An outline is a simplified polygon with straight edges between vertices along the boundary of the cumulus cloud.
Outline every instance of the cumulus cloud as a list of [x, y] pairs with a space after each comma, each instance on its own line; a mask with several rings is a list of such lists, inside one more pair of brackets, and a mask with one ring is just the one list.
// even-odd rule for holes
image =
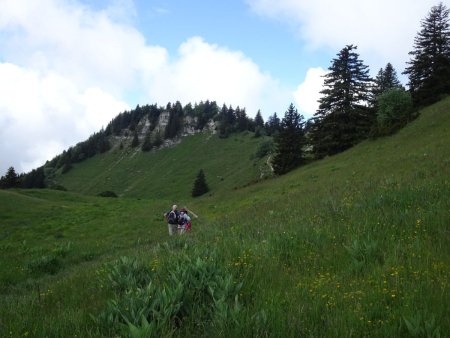
[[290, 96], [288, 91], [282, 89], [280, 85], [268, 74], [263, 73], [253, 61], [240, 52], [232, 51], [214, 44], [209, 44], [199, 37], [194, 37], [189, 39], [180, 46], [178, 52], [178, 57], [163, 70], [159, 73], [157, 78], [152, 78], [148, 86], [149, 90], [149, 96], [153, 97], [159, 102], [164, 102], [178, 100], [182, 102], [198, 102], [207, 98], [215, 100], [220, 104], [224, 103], [246, 107], [250, 116], [254, 116], [259, 108], [265, 108], [264, 114], [268, 115], [274, 111], [281, 103], [286, 104], [286, 96]]
[[250, 59], [241, 53], [203, 41], [200, 37], [194, 37], [184, 42], [179, 48], [177, 55], [170, 56], [164, 47], [148, 44], [144, 36], [131, 25], [129, 18], [135, 14], [131, 1], [118, 0], [104, 10], [94, 10], [75, 1], [53, 0], [28, 1], [24, 0], [2, 0], [0, 15], [0, 96], [0, 176], [12, 165], [20, 172], [27, 171], [38, 166], [70, 146], [82, 140], [105, 125], [120, 112], [138, 103], [165, 103], [178, 100], [184, 103], [210, 99], [247, 108], [250, 115], [254, 115], [259, 107], [267, 114], [288, 101], [291, 93], [280, 86], [270, 75], [265, 73]]
[[312, 116], [317, 110], [319, 105], [318, 101], [320, 97], [320, 92], [323, 88], [324, 79], [323, 76], [328, 72], [320, 67], [308, 69], [305, 79], [297, 88], [293, 95], [300, 111], [304, 113], [306, 118], [312, 117]]
[[344, 0], [340, 1], [328, 0], [309, 1], [305, 0], [246, 0], [252, 10], [261, 15], [293, 25], [294, 30], [308, 43], [310, 48], [327, 47], [337, 52], [349, 43], [358, 45], [362, 58], [376, 70], [390, 62], [397, 68], [401, 69], [409, 58], [408, 53], [412, 48], [415, 35], [420, 30], [420, 22], [437, 2], [433, 0], [399, 0], [395, 1], [387, 0]]
[[0, 147], [2, 176], [6, 171], [7, 167], [13, 165], [20, 171], [27, 171], [42, 165], [49, 156], [62, 152], [68, 146], [85, 138], [110, 118], [112, 112], [118, 112], [128, 109], [128, 105], [124, 102], [97, 88], [80, 89], [73, 82], [55, 73], [42, 74], [37, 71], [24, 68], [8, 63], [0, 63], [0, 128], [2, 132], [0, 136]]

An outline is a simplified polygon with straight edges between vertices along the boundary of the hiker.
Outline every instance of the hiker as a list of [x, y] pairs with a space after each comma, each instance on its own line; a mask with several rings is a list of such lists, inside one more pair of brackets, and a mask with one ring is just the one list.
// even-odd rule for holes
[[168, 228], [169, 234], [170, 236], [175, 235], [177, 231], [179, 218], [180, 214], [177, 209], [177, 205], [172, 205], [172, 210], [166, 213], [164, 213], [164, 216], [168, 222]]
[[190, 230], [191, 226], [191, 219], [188, 214], [187, 210], [184, 208], [183, 207], [180, 211], [180, 214], [178, 224], [178, 232], [180, 235]]

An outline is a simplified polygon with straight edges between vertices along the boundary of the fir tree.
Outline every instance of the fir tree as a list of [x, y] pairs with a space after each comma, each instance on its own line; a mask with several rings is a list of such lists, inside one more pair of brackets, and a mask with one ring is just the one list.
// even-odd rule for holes
[[229, 109], [224, 103], [219, 113], [219, 137], [223, 138], [227, 138], [229, 135], [233, 130], [233, 125], [235, 120], [235, 116], [233, 108], [230, 105]]
[[182, 126], [183, 113], [183, 109], [180, 102], [178, 100], [172, 107], [169, 102], [167, 106], [170, 113], [169, 116], [169, 120], [165, 130], [165, 134], [164, 135], [165, 139], [172, 139], [176, 137], [180, 133]]
[[273, 164], [274, 172], [279, 175], [286, 173], [300, 165], [304, 162], [302, 148], [305, 144], [303, 116], [298, 113], [292, 103], [291, 103], [282, 120], [279, 134], [275, 136], [276, 152], [272, 164]]
[[249, 129], [250, 122], [248, 117], [247, 116], [245, 109], [240, 109], [239, 106], [238, 106], [235, 111], [236, 120], [235, 121], [235, 125], [236, 125], [234, 129], [239, 132], [245, 131]]
[[260, 111], [259, 109], [255, 117], [255, 125], [256, 127], [260, 127], [263, 128], [264, 126], [264, 121]]
[[421, 23], [422, 28], [415, 38], [414, 43], [414, 50], [409, 53], [411, 59], [407, 64], [409, 65], [404, 72], [409, 78], [408, 86], [412, 96], [415, 106], [428, 104], [439, 100], [442, 96], [450, 93], [450, 37], [449, 10], [441, 3], [432, 8], [428, 15]]
[[265, 127], [267, 135], [273, 135], [277, 134], [280, 128], [280, 120], [278, 117], [276, 112], [271, 116], [270, 116], [268, 120], [265, 124]]
[[200, 196], [208, 192], [209, 188], [206, 182], [205, 176], [203, 171], [201, 168], [195, 180], [192, 192], [192, 197], [195, 197]]
[[146, 152], [151, 150], [153, 146], [151, 142], [151, 134], [149, 133], [148, 132], [141, 147], [142, 151]]
[[322, 96], [319, 100], [319, 108], [314, 117], [314, 123], [311, 129], [311, 137], [315, 154], [318, 158], [340, 152], [352, 146], [367, 136], [370, 128], [375, 122], [375, 114], [366, 105], [369, 100], [369, 84], [371, 80], [368, 75], [368, 66], [364, 65], [355, 51], [357, 47], [352, 45], [348, 45], [339, 52], [329, 68], [329, 73], [325, 75], [324, 88], [321, 92]]
[[153, 143], [152, 141], [153, 146], [157, 148], [161, 146], [163, 143], [163, 139], [160, 133], [158, 131], [153, 137]]
[[133, 139], [131, 145], [132, 148], [134, 148], [138, 146], [139, 144], [139, 139], [136, 131], [134, 131]]
[[384, 69], [381, 67], [378, 73], [374, 80], [373, 86], [371, 92], [370, 103], [373, 108], [377, 111], [377, 106], [376, 104], [378, 96], [379, 96], [388, 90], [396, 88], [403, 88], [397, 76], [396, 70], [394, 68], [391, 63], [387, 63]]
[[7, 171], [6, 175], [4, 176], [0, 179], [1, 184], [1, 188], [6, 189], [15, 188], [19, 186], [19, 178], [15, 171], [14, 167], [10, 167]]
[[25, 175], [24, 176], [22, 182], [22, 187], [26, 189], [37, 188], [45, 188], [45, 178], [44, 167], [39, 167], [41, 168], [34, 169], [30, 172]]

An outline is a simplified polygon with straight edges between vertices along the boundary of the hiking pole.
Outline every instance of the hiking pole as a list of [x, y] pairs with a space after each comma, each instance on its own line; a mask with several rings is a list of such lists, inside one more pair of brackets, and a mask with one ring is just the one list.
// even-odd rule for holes
[[194, 212], [190, 210], [186, 207], [184, 208], [196, 218], [198, 218], [198, 217]]

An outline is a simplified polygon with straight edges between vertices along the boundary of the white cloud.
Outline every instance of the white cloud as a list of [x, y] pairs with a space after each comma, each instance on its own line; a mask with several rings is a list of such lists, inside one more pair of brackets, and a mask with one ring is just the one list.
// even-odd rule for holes
[[109, 94], [98, 88], [80, 89], [71, 81], [55, 73], [42, 74], [36, 71], [24, 68], [8, 63], [0, 63], [0, 127], [2, 131], [0, 135], [1, 175], [5, 174], [7, 167], [13, 165], [19, 171], [28, 171], [41, 165], [48, 159], [73, 144], [86, 138], [93, 132], [109, 121], [112, 115], [129, 108], [126, 103], [116, 99]]
[[311, 117], [317, 110], [319, 105], [318, 101], [320, 97], [320, 92], [323, 88], [323, 84], [324, 80], [323, 76], [328, 72], [320, 67], [308, 69], [304, 82], [299, 85], [294, 93], [294, 97], [300, 111], [305, 114], [305, 118]]
[[[137, 13], [129, 0], [117, 0], [104, 10], [96, 11], [73, 0], [42, 0], [38, 1], [18, 0], [1, 0], [0, 21], [0, 110], [0, 176], [12, 165], [20, 172], [27, 171], [43, 163], [68, 147], [82, 140], [105, 125], [120, 112], [137, 103], [143, 104], [156, 102], [163, 105], [169, 101], [179, 100], [184, 103], [209, 99], [247, 108], [248, 114], [253, 116], [260, 107], [266, 115], [285, 105], [292, 99], [292, 93], [284, 89], [269, 74], [263, 73], [254, 62], [243, 54], [204, 41], [198, 37], [190, 38], [180, 46], [177, 55], [171, 56], [165, 48], [148, 44], [143, 35], [132, 26], [129, 19]], [[139, 102], [125, 102], [127, 97], [139, 98]]]
[[409, 59], [408, 52], [412, 49], [414, 38], [420, 27], [420, 22], [437, 2], [433, 0], [344, 0], [340, 1], [328, 0], [246, 0], [252, 10], [261, 15], [281, 21], [293, 26], [295, 31], [308, 43], [310, 48], [327, 47], [337, 52], [348, 44], [357, 44], [363, 60], [376, 72], [380, 67], [384, 67], [387, 62], [391, 62], [397, 69], [402, 70], [405, 64]]
[[247, 108], [247, 112], [250, 116], [254, 116], [259, 108], [263, 109], [263, 113], [268, 115], [279, 106], [281, 101], [284, 106], [289, 92], [283, 90], [280, 86], [270, 75], [263, 73], [253, 61], [240, 52], [232, 51], [214, 44], [208, 44], [199, 37], [194, 37], [189, 39], [180, 46], [178, 57], [163, 70], [159, 73], [157, 78], [152, 78], [149, 84], [149, 96], [160, 102], [179, 100], [184, 103], [191, 102], [198, 102], [206, 99], [215, 100], [219, 104], [224, 103], [231, 104], [235, 107], [239, 105]]

